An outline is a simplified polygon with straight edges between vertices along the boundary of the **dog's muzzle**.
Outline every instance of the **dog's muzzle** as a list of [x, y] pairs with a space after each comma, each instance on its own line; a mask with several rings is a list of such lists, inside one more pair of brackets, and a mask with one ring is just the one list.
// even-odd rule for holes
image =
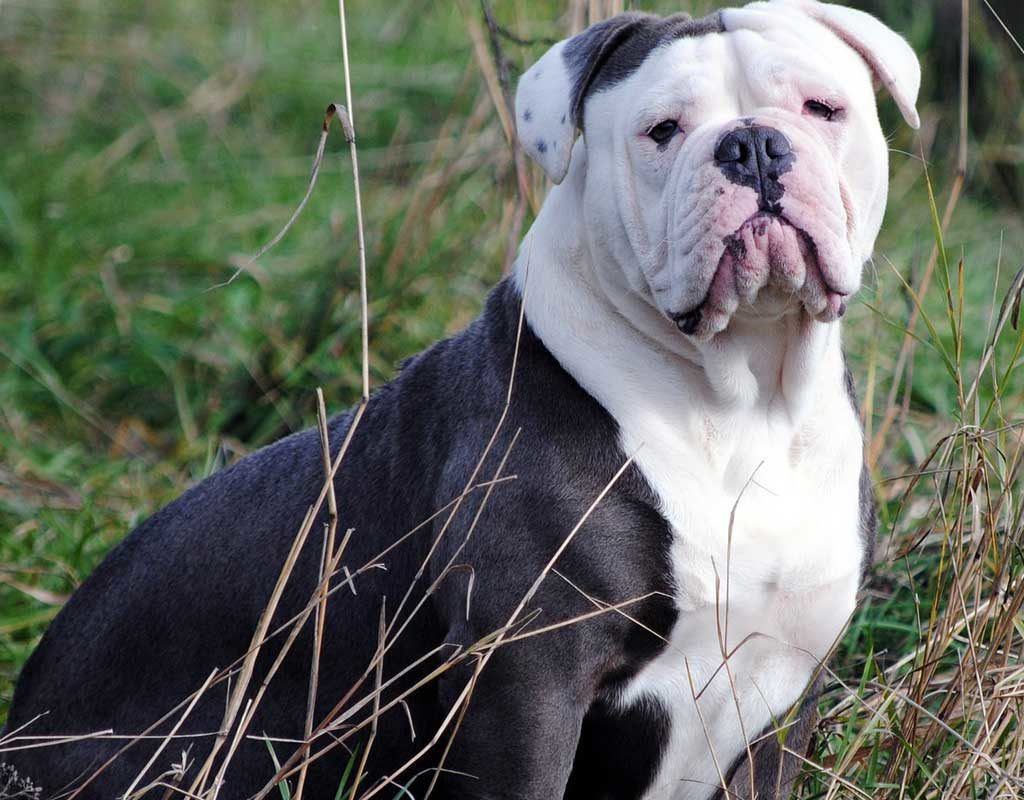
[[843, 316], [847, 307], [847, 295], [830, 286], [821, 268], [814, 243], [809, 235], [792, 224], [781, 214], [760, 210], [724, 241], [725, 248], [706, 296], [699, 306], [672, 317], [678, 328], [683, 334], [706, 338], [723, 330], [741, 305], [752, 307], [764, 289], [769, 289], [786, 306], [803, 307], [809, 315], [821, 322], [831, 322]]
[[[834, 321], [845, 313], [847, 294], [829, 284], [814, 238], [786, 215], [786, 188], [783, 177], [795, 168], [797, 154], [789, 138], [777, 128], [743, 119], [743, 124], [728, 131], [718, 141], [713, 152], [713, 164], [729, 182], [753, 191], [756, 196], [756, 211], [721, 240], [722, 251], [706, 294], [699, 304], [670, 316], [683, 334], [705, 339], [723, 330], [740, 307], [745, 306], [756, 315], [774, 314], [780, 310], [803, 307], [810, 316], [822, 322]], [[769, 290], [763, 303], [761, 292]]]

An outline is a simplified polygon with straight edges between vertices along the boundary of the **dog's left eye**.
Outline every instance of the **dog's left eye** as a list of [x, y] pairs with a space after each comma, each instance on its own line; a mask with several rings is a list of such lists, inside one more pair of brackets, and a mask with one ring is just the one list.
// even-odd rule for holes
[[827, 121], [834, 121], [840, 115], [841, 110], [819, 100], [807, 100], [804, 105], [804, 110], [807, 114], [821, 118]]
[[677, 122], [673, 120], [666, 120], [651, 128], [647, 134], [650, 138], [658, 144], [663, 144], [669, 141], [680, 130]]

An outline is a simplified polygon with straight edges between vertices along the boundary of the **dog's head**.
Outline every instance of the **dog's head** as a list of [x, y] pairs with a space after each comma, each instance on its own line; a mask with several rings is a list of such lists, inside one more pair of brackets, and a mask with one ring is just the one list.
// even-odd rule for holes
[[870, 255], [881, 223], [887, 195], [888, 150], [877, 116], [873, 78], [889, 90], [909, 124], [917, 128], [916, 99], [920, 81], [919, 64], [908, 43], [878, 20], [862, 12], [813, 0], [773, 0], [722, 11], [699, 20], [628, 13], [609, 19], [557, 44], [521, 77], [516, 100], [517, 127], [523, 146], [557, 184], [573, 170], [567, 189], [577, 193], [589, 245], [684, 333], [704, 339], [724, 329], [736, 312], [762, 315], [803, 310], [820, 321], [832, 321], [844, 314], [847, 298], [859, 288], [862, 266]]

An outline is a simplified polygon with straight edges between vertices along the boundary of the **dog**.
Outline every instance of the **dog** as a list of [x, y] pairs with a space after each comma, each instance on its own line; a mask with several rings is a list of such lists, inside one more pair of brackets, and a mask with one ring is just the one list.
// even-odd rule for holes
[[[22, 671], [6, 728], [18, 746], [0, 756], [44, 787], [45, 797], [113, 798], [155, 783], [218, 788], [220, 798], [262, 797], [306, 758], [305, 797], [334, 797], [344, 774], [360, 773], [359, 795], [535, 800], [788, 797], [814, 728], [822, 665], [844, 630], [873, 547], [875, 514], [856, 405], [841, 343], [840, 323], [879, 232], [887, 197], [887, 145], [878, 120], [874, 82], [886, 87], [909, 125], [918, 127], [919, 62], [904, 39], [867, 13], [811, 0], [770, 0], [694, 18], [623, 13], [555, 45], [520, 78], [514, 110], [520, 141], [554, 183], [520, 250], [514, 273], [492, 290], [482, 314], [466, 330], [413, 358], [364, 407], [335, 417], [326, 428], [331, 457], [345, 456], [333, 480], [341, 554], [323, 619], [316, 614], [331, 514], [324, 500], [324, 455], [317, 429], [294, 434], [209, 477], [143, 523], [113, 550], [56, 617]], [[320, 664], [310, 724], [306, 722], [312, 662]], [[291, 551], [305, 519], [309, 541]]]

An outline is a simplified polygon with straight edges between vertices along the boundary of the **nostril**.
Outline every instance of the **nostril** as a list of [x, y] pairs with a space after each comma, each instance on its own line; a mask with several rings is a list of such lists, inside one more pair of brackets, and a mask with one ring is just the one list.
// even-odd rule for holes
[[781, 158], [791, 153], [791, 145], [787, 137], [777, 130], [770, 130], [766, 138], [765, 147], [765, 152], [769, 158]]
[[732, 163], [745, 161], [746, 155], [746, 148], [740, 138], [732, 133], [723, 138], [716, 149], [715, 154], [715, 160], [719, 163]]

